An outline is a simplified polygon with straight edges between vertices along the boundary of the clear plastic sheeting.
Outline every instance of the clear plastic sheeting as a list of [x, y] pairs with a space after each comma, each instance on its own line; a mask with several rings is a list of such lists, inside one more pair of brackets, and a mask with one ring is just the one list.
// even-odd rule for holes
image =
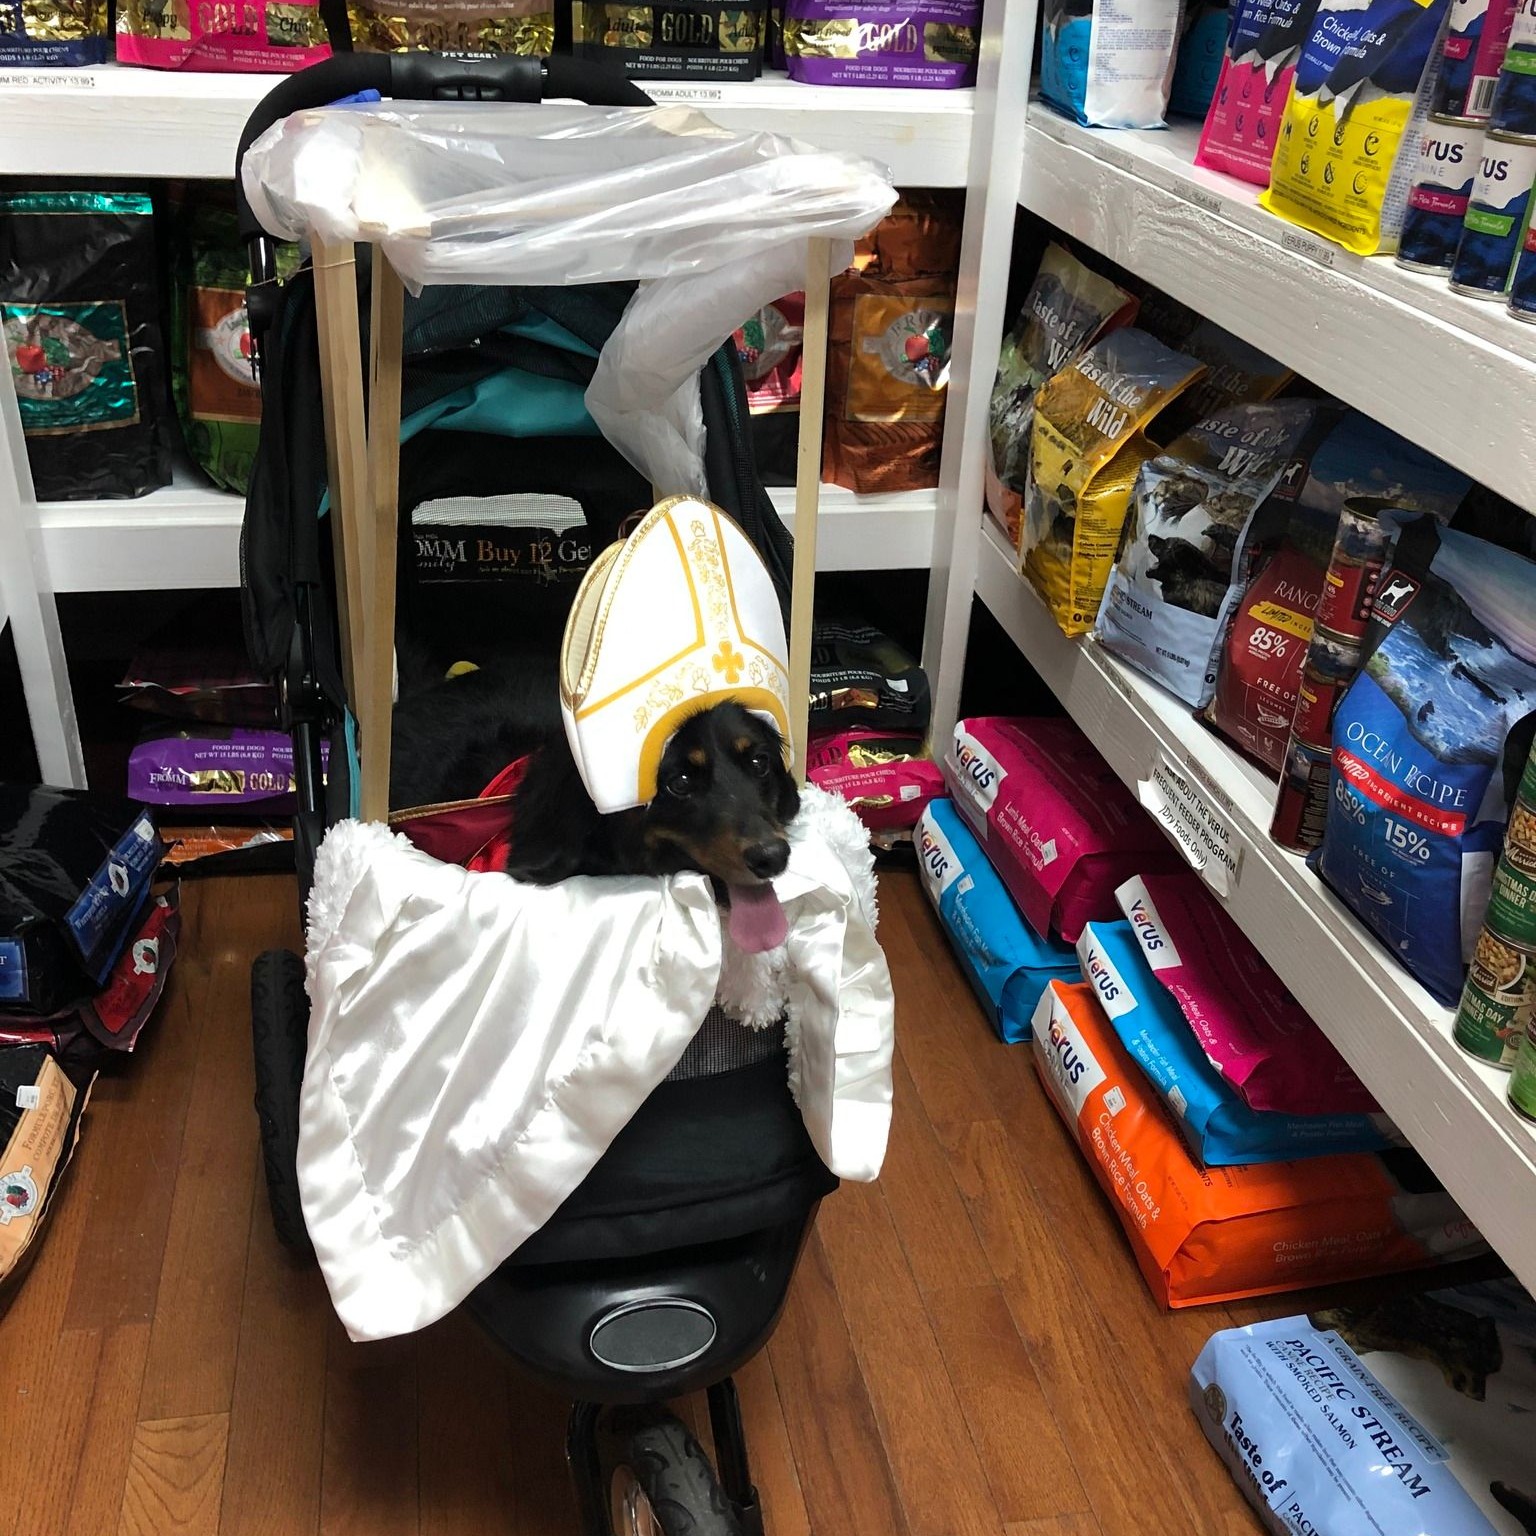
[[803, 286], [807, 238], [849, 243], [872, 228], [896, 200], [887, 175], [872, 163], [770, 134], [731, 134], [686, 107], [598, 108], [571, 105], [461, 104], [326, 108], [295, 114], [262, 135], [243, 158], [242, 181], [255, 214], [273, 236], [377, 243], [413, 292], [428, 284], [541, 285], [636, 280], [642, 285], [602, 353], [586, 402], [600, 429], [661, 492], [705, 493], [697, 372], [717, 345], [765, 303]]

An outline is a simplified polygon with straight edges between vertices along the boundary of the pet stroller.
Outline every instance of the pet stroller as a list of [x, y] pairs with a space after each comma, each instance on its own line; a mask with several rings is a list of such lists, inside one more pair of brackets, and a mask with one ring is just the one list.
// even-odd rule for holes
[[[594, 360], [634, 292], [634, 284], [428, 287], [412, 299], [381, 248], [311, 233], [311, 259], [280, 285], [275, 246], [240, 189], [239, 206], [253, 274], [248, 308], [265, 414], [242, 535], [246, 631], [254, 661], [277, 678], [284, 726], [292, 733], [298, 801], [294, 847], [302, 900], [327, 826], [344, 815], [386, 819], [397, 570], [400, 614], [418, 627], [454, 620], [462, 586], [446, 601], [419, 578], [420, 508], [520, 493], [567, 496], [579, 503], [591, 556], [619, 535], [624, 518], [651, 504], [653, 487], [601, 438], [567, 420], [596, 367]], [[838, 1182], [819, 1159], [788, 1089], [783, 1030], [744, 1030], [714, 1009], [679, 1062], [552, 1220], [468, 1298], [473, 1316], [534, 1376], [573, 1399], [566, 1446], [583, 1533], [719, 1536], [763, 1531], [731, 1375], [772, 1333], [817, 1204]], [[802, 267], [808, 294], [800, 487], [793, 547], [756, 477], [736, 351], [718, 347], [698, 371], [707, 491], [759, 550], [791, 616], [791, 698], [808, 701], [811, 606], [830, 240], [816, 238]], [[241, 139], [240, 160], [268, 128], [295, 113], [371, 90], [391, 100], [648, 103], [628, 80], [567, 61], [341, 54], [283, 82], [257, 108]], [[297, 1188], [298, 1109], [308, 1015], [301, 958], [280, 950], [259, 957], [251, 980], [258, 1111], [273, 1220], [285, 1244], [309, 1249]], [[505, 810], [491, 799], [413, 813], [410, 836], [437, 857], [456, 860], [482, 844]], [[547, 568], [517, 595], [516, 623], [559, 623], [574, 589]], [[718, 1473], [664, 1400], [707, 1388]], [[511, 429], [495, 417], [514, 385], [538, 400]], [[797, 772], [804, 766], [804, 713], [794, 743]]]

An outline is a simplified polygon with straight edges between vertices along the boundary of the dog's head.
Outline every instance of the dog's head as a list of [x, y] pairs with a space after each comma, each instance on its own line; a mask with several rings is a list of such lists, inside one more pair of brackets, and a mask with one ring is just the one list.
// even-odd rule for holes
[[784, 743], [774, 727], [735, 703], [722, 703], [702, 710], [686, 719], [668, 743], [658, 768], [656, 794], [644, 810], [643, 841], [658, 872], [698, 870], [730, 889], [763, 885], [784, 871], [790, 852], [785, 830], [799, 809], [799, 794], [785, 763]]

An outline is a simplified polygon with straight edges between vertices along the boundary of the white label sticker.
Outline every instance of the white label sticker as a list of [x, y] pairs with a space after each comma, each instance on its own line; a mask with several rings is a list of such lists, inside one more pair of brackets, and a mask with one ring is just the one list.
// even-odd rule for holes
[[1100, 1004], [1111, 1019], [1118, 1018], [1135, 1009], [1137, 1002], [1125, 981], [1101, 944], [1094, 923], [1084, 925], [1076, 946], [1085, 980], [1094, 987]]
[[1127, 1102], [1124, 1092], [1118, 1085], [1106, 1091], [1104, 1098], [1104, 1106], [1107, 1113], [1112, 1117], [1117, 1116], [1125, 1107]]
[[36, 1109], [40, 1103], [40, 1088], [35, 1084], [24, 1084], [18, 1086], [15, 1091], [15, 1102], [17, 1109], [28, 1110]]
[[1152, 769], [1150, 778], [1138, 782], [1138, 795], [1143, 806], [1158, 820], [1185, 858], [1216, 893], [1226, 897], [1235, 886], [1240, 874], [1243, 850], [1241, 839], [1226, 811], [1213, 803], [1213, 797], [1187, 772], [1161, 756]]
[[1033, 1018], [1034, 1048], [1044, 1065], [1047, 1088], [1065, 1111], [1070, 1105], [1070, 1117], [1074, 1122], [1080, 1117], [1090, 1095], [1106, 1081], [1107, 1074], [1092, 1053], [1053, 985], [1047, 985]]
[[951, 746], [951, 761], [956, 771], [956, 780], [972, 802], [983, 810], [991, 810], [1006, 772], [987, 750], [967, 732], [962, 724], [956, 726]]
[[1149, 967], [1154, 971], [1182, 968], [1181, 957], [1165, 930], [1159, 914], [1141, 878], [1136, 876], [1116, 889], [1115, 896], [1124, 914], [1131, 924]]
[[1192, 204], [1212, 213], [1220, 213], [1222, 209], [1222, 200], [1215, 194], [1196, 188], [1186, 188], [1186, 197]]
[[1282, 231], [1280, 238], [1281, 246], [1287, 250], [1330, 268], [1335, 267], [1335, 250], [1333, 246], [1293, 231]]
[[690, 83], [668, 84], [657, 81], [647, 81], [642, 88], [656, 102], [674, 101], [681, 102], [721, 102], [724, 98], [724, 91], [718, 86], [707, 86]]
[[97, 88], [97, 77], [89, 73], [78, 71], [50, 71], [38, 72], [0, 71], [0, 90], [11, 89], [59, 91], [93, 90]]
[[1100, 143], [1095, 146], [1099, 158], [1106, 163], [1122, 171], [1128, 172], [1132, 169], [1134, 161], [1130, 153], [1118, 147], [1114, 147]]
[[931, 900], [936, 904], [941, 896], [963, 872], [962, 864], [943, 832], [929, 815], [925, 814], [918, 824], [916, 839], [920, 870]]

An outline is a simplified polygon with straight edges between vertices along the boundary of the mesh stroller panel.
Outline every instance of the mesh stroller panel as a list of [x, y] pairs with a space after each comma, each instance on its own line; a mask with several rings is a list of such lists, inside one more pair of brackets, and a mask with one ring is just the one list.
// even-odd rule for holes
[[722, 1074], [759, 1063], [784, 1052], [785, 1038], [783, 1022], [762, 1028], [750, 1028], [731, 1017], [717, 1004], [712, 1008], [682, 1057], [665, 1081], [676, 1082]]

